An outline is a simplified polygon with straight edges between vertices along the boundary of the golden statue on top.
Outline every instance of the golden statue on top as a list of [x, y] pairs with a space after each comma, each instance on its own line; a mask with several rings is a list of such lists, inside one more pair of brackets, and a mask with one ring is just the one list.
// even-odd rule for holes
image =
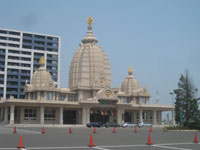
[[45, 65], [45, 59], [43, 55], [40, 59], [40, 65]]
[[88, 17], [87, 20], [88, 25], [92, 25], [93, 22], [93, 18], [92, 17]]
[[133, 74], [133, 67], [131, 65], [128, 69], [128, 73], [131, 74]]

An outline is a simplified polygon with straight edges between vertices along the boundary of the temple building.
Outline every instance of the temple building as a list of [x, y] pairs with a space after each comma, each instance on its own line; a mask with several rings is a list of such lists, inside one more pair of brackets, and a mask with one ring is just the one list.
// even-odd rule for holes
[[46, 61], [43, 56], [40, 60], [40, 68], [35, 71], [31, 79], [30, 84], [26, 82], [24, 91], [25, 93], [25, 99], [16, 99], [12, 96], [8, 99], [1, 98], [0, 103], [0, 119], [2, 123], [17, 124], [76, 124], [85, 125], [92, 121], [104, 123], [111, 121], [121, 124], [127, 122], [137, 123], [141, 121], [151, 123], [155, 125], [162, 123], [162, 111], [170, 111], [174, 112], [174, 107], [168, 105], [150, 104], [149, 99], [151, 96], [146, 87], [141, 87], [140, 85], [134, 76], [133, 67], [128, 67], [128, 75], [122, 83], [121, 88], [111, 88], [111, 69], [108, 57], [98, 44], [98, 39], [94, 37], [92, 30], [92, 24], [93, 20], [90, 16], [87, 20], [88, 22], [88, 31], [85, 37], [84, 37], [71, 62], [69, 74], [69, 83], [68, 88], [58, 88], [54, 82], [50, 73], [45, 67]]

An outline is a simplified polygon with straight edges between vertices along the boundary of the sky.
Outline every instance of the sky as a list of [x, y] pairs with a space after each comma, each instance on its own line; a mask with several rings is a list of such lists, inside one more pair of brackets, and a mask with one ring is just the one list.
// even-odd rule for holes
[[[180, 75], [185, 73], [186, 68], [188, 70], [195, 86], [200, 90], [200, 10], [200, 0], [108, 0], [103, 0], [99, 1], [95, 0], [22, 0], [15, 1], [11, 0], [1, 0], [0, 7], [0, 28], [5, 28], [61, 36], [61, 87], [68, 87], [68, 81], [69, 67], [73, 56], [78, 48], [82, 38], [86, 35], [87, 29], [87, 25], [86, 18], [90, 16], [94, 17], [93, 32], [95, 36], [99, 41], [98, 43], [107, 55], [110, 61], [112, 77], [112, 87], [120, 86], [123, 81], [128, 74], [128, 67], [133, 66], [135, 79], [137, 79], [141, 87], [146, 86], [151, 95], [150, 103], [155, 103], [156, 93], [158, 90], [161, 104], [172, 105], [172, 97], [169, 93], [177, 88]], [[200, 97], [199, 91], [196, 97]]]

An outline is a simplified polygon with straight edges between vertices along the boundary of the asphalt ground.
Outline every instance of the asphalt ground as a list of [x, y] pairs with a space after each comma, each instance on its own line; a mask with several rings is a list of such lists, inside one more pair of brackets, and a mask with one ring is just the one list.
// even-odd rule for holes
[[[139, 128], [137, 133], [134, 133], [134, 128], [116, 128], [116, 133], [112, 133], [114, 128], [96, 128], [97, 133], [93, 134], [94, 128], [72, 128], [72, 134], [69, 134], [69, 128], [45, 128], [45, 134], [41, 134], [42, 128], [30, 128], [32, 127], [17, 128], [17, 134], [13, 134], [13, 128], [9, 128], [0, 126], [0, 150], [9, 150], [15, 149], [19, 144], [20, 134], [23, 138], [23, 146], [28, 150], [39, 150], [37, 149], [46, 150], [98, 150], [96, 149], [105, 150], [168, 150], [172, 149], [181, 150], [200, 150], [200, 143], [197, 144], [193, 142], [194, 140], [195, 133], [197, 133], [199, 139], [200, 137], [200, 132], [189, 131], [185, 132], [181, 131], [172, 131], [164, 132], [162, 128], [153, 128], [153, 132], [149, 132], [149, 128]], [[96, 147], [89, 147], [90, 139], [92, 133], [94, 146]], [[150, 146], [145, 144], [148, 142], [148, 135], [150, 134], [152, 145]]]

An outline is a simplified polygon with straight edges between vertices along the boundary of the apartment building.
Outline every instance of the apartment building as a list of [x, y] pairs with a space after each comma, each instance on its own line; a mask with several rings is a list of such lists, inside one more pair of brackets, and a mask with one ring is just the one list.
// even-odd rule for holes
[[43, 55], [46, 61], [45, 66], [49, 71], [57, 87], [59, 87], [60, 79], [60, 46], [61, 38], [58, 36], [27, 32], [23, 31], [19, 31], [0, 28], [0, 98], [8, 99], [11, 95], [15, 98], [21, 99], [25, 98], [24, 91], [24, 87], [26, 82], [30, 82], [32, 76], [34, 72], [40, 67], [39, 60]]

